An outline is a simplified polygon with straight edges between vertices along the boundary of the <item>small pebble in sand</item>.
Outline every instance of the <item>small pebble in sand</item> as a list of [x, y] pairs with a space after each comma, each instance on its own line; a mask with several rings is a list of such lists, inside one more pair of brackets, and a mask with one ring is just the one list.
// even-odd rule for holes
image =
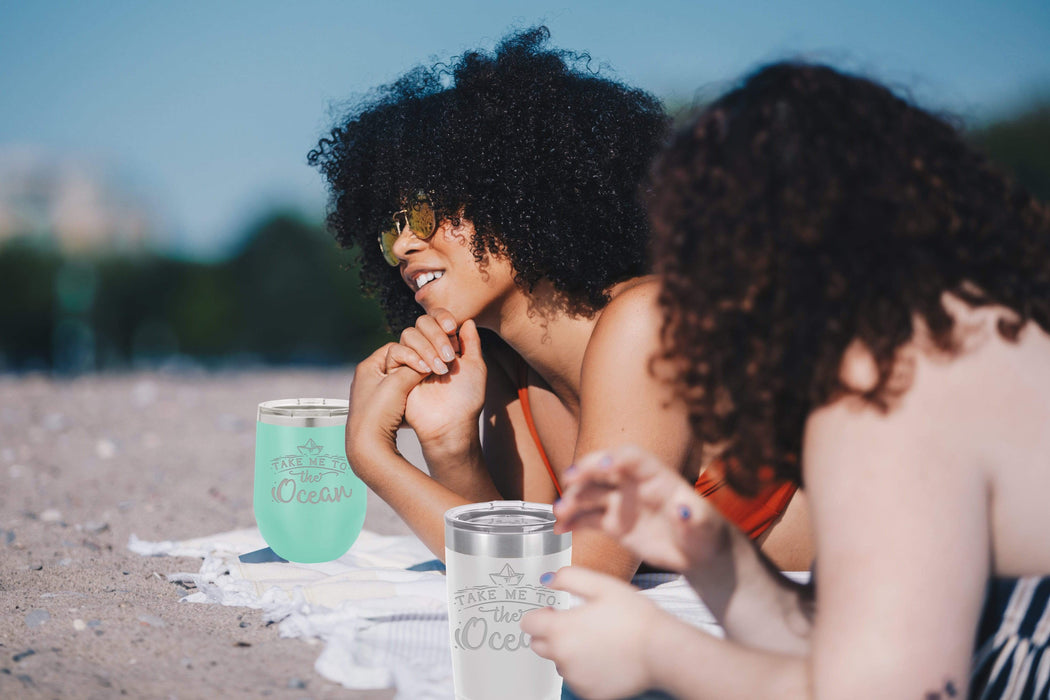
[[72, 624], [74, 629], [79, 632], [84, 630], [88, 627], [84, 620], [78, 618], [74, 620]]
[[8, 472], [11, 478], [20, 478], [23, 474], [25, 470], [25, 466], [18, 464], [12, 464], [9, 468]]
[[144, 615], [139, 615], [137, 619], [142, 623], [151, 626], [151, 627], [162, 628], [166, 626], [164, 620], [155, 615], [149, 614], [142, 614]]
[[235, 414], [223, 413], [216, 418], [216, 424], [220, 429], [231, 432], [239, 432], [245, 430], [249, 424], [240, 416]]
[[71, 422], [63, 413], [49, 413], [44, 418], [42, 422], [45, 429], [52, 432], [60, 432], [65, 430], [70, 427]]
[[58, 522], [62, 520], [62, 516], [61, 512], [53, 508], [49, 508], [40, 513], [38, 517], [42, 522], [53, 523]]
[[288, 688], [293, 689], [304, 689], [307, 687], [307, 683], [303, 680], [298, 678], [292, 677], [288, 682]]
[[25, 615], [25, 623], [28, 627], [33, 628], [39, 627], [49, 621], [51, 617], [50, 613], [45, 609], [36, 609]]
[[96, 455], [101, 459], [111, 459], [117, 454], [117, 447], [115, 443], [108, 439], [101, 439], [97, 441], [95, 448]]
[[35, 649], [30, 648], [20, 653], [16, 654], [12, 656], [12, 660], [16, 663], [27, 657], [35, 655]]
[[156, 401], [159, 395], [159, 389], [155, 383], [151, 381], [145, 380], [136, 383], [131, 392], [133, 402], [140, 407], [148, 406]]
[[92, 534], [98, 534], [109, 530], [109, 524], [101, 521], [90, 521], [83, 524], [82, 529], [85, 532]]

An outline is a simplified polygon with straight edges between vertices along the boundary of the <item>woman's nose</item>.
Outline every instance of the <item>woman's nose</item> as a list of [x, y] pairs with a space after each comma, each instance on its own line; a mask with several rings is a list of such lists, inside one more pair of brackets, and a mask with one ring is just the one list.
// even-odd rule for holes
[[392, 251], [397, 258], [404, 260], [410, 252], [416, 251], [425, 247], [427, 243], [419, 238], [411, 231], [410, 227], [406, 224], [401, 230], [399, 235], [392, 245]]

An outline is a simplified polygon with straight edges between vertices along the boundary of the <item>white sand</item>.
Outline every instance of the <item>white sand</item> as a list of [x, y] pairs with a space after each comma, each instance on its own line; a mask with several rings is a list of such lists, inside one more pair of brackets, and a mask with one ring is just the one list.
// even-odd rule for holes
[[[0, 698], [169, 698], [240, 697], [392, 699], [393, 691], [350, 691], [315, 674], [313, 664], [322, 647], [300, 640], [279, 638], [276, 625], [265, 626], [258, 613], [249, 609], [179, 603], [182, 590], [165, 579], [167, 573], [198, 570], [200, 560], [139, 557], [126, 549], [131, 532], [146, 540], [185, 539], [253, 525], [252, 500], [255, 410], [259, 401], [300, 396], [346, 397], [351, 370], [333, 371], [261, 371], [215, 374], [171, 374], [141, 373], [59, 380], [38, 376], [0, 378], [0, 642]], [[370, 494], [366, 527], [382, 534], [406, 534], [408, 529], [387, 506]]]

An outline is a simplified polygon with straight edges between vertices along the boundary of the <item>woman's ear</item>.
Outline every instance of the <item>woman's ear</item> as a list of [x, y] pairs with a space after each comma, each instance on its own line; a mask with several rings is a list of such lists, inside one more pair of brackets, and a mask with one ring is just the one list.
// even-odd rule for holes
[[868, 393], [877, 386], [879, 379], [878, 365], [874, 356], [866, 344], [858, 339], [854, 339], [843, 354], [839, 371], [839, 379], [848, 390], [862, 394]]

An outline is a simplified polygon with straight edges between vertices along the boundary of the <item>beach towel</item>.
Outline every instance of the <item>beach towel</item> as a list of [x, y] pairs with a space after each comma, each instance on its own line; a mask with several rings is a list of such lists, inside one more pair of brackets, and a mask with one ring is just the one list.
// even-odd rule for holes
[[[191, 591], [182, 599], [187, 602], [242, 606], [261, 610], [265, 620], [277, 623], [282, 637], [316, 637], [325, 643], [314, 669], [321, 675], [350, 689], [396, 688], [398, 700], [444, 700], [454, 698], [453, 690], [445, 581], [441, 565], [415, 536], [383, 536], [364, 530], [349, 551], [336, 561], [318, 564], [299, 564], [273, 560], [256, 563], [241, 562], [240, 555], [267, 547], [256, 527], [184, 541], [145, 542], [132, 535], [128, 549], [145, 556], [202, 557], [200, 571], [171, 573], [168, 580], [185, 585]], [[671, 574], [645, 574], [633, 580], [647, 597], [676, 616], [712, 634], [723, 636], [714, 618], [682, 577]]]

